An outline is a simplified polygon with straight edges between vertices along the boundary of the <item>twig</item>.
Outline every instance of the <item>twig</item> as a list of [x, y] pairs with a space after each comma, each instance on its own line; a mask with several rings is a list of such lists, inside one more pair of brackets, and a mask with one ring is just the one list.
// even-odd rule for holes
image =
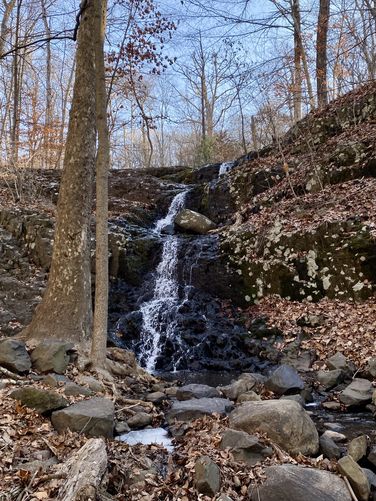
[[353, 501], [359, 501], [353, 490], [347, 477], [344, 476], [343, 478], [347, 487], [349, 491]]

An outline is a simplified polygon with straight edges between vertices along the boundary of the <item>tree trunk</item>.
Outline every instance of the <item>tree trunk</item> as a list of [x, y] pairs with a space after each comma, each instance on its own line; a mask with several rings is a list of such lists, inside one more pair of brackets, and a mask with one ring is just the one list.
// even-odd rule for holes
[[330, 8], [330, 0], [320, 0], [320, 4], [318, 20], [317, 32], [316, 55], [316, 68], [317, 90], [318, 107], [322, 108], [326, 106], [328, 102], [327, 68], [327, 39], [329, 22]]
[[106, 357], [108, 311], [108, 284], [109, 280], [108, 267], [108, 175], [110, 160], [110, 150], [107, 117], [107, 98], [105, 78], [104, 55], [104, 44], [106, 21], [107, 0], [95, 0], [95, 25], [94, 29], [95, 37], [96, 97], [96, 112], [98, 135], [98, 148], [96, 160], [96, 267], [94, 324], [91, 355], [92, 365], [98, 368], [104, 368]]
[[294, 118], [295, 122], [299, 121], [302, 117], [302, 58], [300, 38], [300, 13], [299, 0], [292, 0], [292, 14], [294, 30], [294, 80], [293, 84], [294, 102]]
[[50, 154], [51, 142], [53, 136], [52, 133], [53, 118], [52, 99], [51, 69], [51, 31], [47, 15], [47, 9], [45, 4], [45, 0], [41, 0], [42, 13], [42, 17], [45, 31], [45, 35], [47, 40], [46, 45], [46, 106], [45, 119], [44, 142], [44, 164], [45, 168], [50, 168], [52, 165]]
[[30, 324], [22, 333], [31, 338], [46, 338], [50, 337], [78, 342], [87, 339], [90, 335], [92, 320], [90, 258], [90, 224], [92, 204], [92, 188], [94, 173], [96, 142], [95, 109], [95, 80], [93, 34], [94, 12], [94, 0], [84, 0], [82, 7], [81, 22], [79, 29], [76, 56], [76, 74], [63, 169], [59, 195], [53, 253], [47, 288], [41, 303], [38, 307]]

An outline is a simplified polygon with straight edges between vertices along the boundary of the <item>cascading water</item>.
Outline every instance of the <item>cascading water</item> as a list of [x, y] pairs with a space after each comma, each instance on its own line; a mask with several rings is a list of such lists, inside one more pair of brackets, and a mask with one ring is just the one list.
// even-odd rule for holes
[[[167, 339], [173, 334], [174, 326], [173, 322], [175, 310], [179, 302], [179, 285], [177, 279], [177, 269], [179, 238], [174, 234], [164, 236], [161, 260], [156, 270], [154, 291], [152, 299], [142, 304], [140, 310], [142, 314], [141, 345], [140, 360], [148, 371], [152, 372], [155, 368], [156, 360], [161, 350], [160, 340], [163, 335]], [[165, 217], [161, 219], [156, 223], [154, 231], [160, 235], [167, 230], [169, 232], [174, 223], [174, 220], [177, 214], [184, 206], [186, 196], [189, 190], [186, 190], [175, 196]]]
[[221, 177], [228, 172], [234, 167], [234, 163], [236, 162], [231, 161], [233, 162], [225, 162], [221, 164], [219, 170], [218, 177]]

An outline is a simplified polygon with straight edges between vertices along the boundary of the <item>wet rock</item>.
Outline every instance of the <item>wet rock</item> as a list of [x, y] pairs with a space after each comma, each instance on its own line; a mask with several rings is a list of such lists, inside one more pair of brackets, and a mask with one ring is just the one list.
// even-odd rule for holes
[[90, 389], [74, 383], [72, 382], [67, 382], [64, 388], [64, 392], [66, 396], [91, 396], [93, 393]]
[[149, 414], [145, 412], [137, 412], [134, 416], [130, 417], [127, 421], [127, 423], [131, 429], [134, 429], [143, 428], [152, 424], [152, 419], [153, 421], [152, 415]]
[[106, 398], [95, 397], [88, 400], [84, 400], [70, 406], [65, 409], [53, 412], [51, 418], [52, 423], [56, 430], [60, 432], [67, 429], [93, 437], [104, 436], [109, 438], [113, 438], [114, 418], [114, 405], [112, 401]]
[[340, 352], [337, 352], [337, 353], [328, 359], [326, 361], [326, 366], [327, 366], [329, 370], [341, 370], [346, 373], [348, 374], [352, 374], [354, 373], [356, 369], [354, 365], [351, 361], [348, 361], [344, 355]]
[[63, 397], [54, 391], [43, 390], [29, 386], [29, 387], [22, 388], [14, 391], [10, 394], [10, 397], [19, 401], [27, 407], [34, 409], [37, 413], [42, 414], [50, 412], [68, 406], [69, 402]]
[[220, 448], [224, 450], [226, 449], [230, 449], [236, 461], [243, 461], [252, 466], [261, 461], [267, 457], [272, 455], [273, 451], [270, 447], [266, 447], [260, 442], [258, 437], [242, 431], [229, 429], [222, 433], [222, 438], [220, 444]]
[[181, 387], [177, 389], [176, 394], [176, 398], [181, 401], [185, 400], [189, 400], [195, 398], [199, 399], [200, 398], [210, 398], [221, 397], [220, 392], [215, 388], [207, 385], [201, 384], [190, 384]]
[[347, 477], [353, 489], [355, 494], [360, 501], [368, 501], [369, 496], [370, 492], [370, 488], [368, 480], [366, 475], [363, 471], [361, 467], [356, 463], [352, 457], [348, 456], [345, 456], [338, 460], [338, 471], [343, 475]]
[[298, 390], [302, 390], [304, 387], [304, 383], [298, 374], [296, 370], [291, 367], [287, 365], [281, 365], [275, 370], [265, 383], [265, 387], [271, 391], [278, 395], [282, 395], [290, 391]]
[[164, 400], [166, 400], [166, 395], [164, 392], [158, 391], [157, 392], [149, 393], [146, 397], [146, 401], [151, 402], [155, 404], [159, 404], [160, 403]]
[[266, 481], [260, 486], [251, 486], [249, 490], [250, 501], [303, 501], [351, 501], [351, 496], [344, 481], [338, 476], [332, 473], [326, 471], [294, 465], [281, 465], [270, 467], [266, 469]]
[[350, 441], [348, 445], [348, 455], [350, 456], [357, 462], [363, 457], [366, 455], [367, 451], [367, 437], [364, 435], [360, 435], [362, 436], [357, 437]]
[[167, 421], [170, 423], [175, 420], [182, 421], [190, 421], [206, 415], [217, 413], [223, 415], [232, 410], [233, 404], [230, 400], [221, 398], [202, 398], [200, 399], [193, 399], [185, 401], [180, 401], [174, 402], [170, 410], [167, 414]]
[[5, 339], [0, 341], [0, 365], [11, 371], [18, 373], [24, 373], [29, 371], [31, 367], [31, 361], [24, 342], [18, 340], [12, 339]]
[[249, 401], [260, 401], [261, 399], [260, 395], [258, 395], [255, 391], [251, 390], [252, 391], [249, 391], [240, 395], [237, 400], [238, 403], [241, 403]]
[[334, 440], [324, 433], [319, 439], [320, 449], [324, 456], [330, 460], [335, 459], [339, 459], [342, 455], [340, 447], [334, 442]]
[[205, 216], [194, 211], [188, 209], [184, 209], [178, 213], [174, 221], [177, 226], [186, 231], [190, 231], [199, 234], [205, 234], [216, 227], [215, 223]]
[[301, 453], [307, 455], [314, 455], [318, 450], [319, 442], [317, 430], [313, 422], [306, 411], [297, 403], [289, 400], [288, 400], [267, 400], [258, 402], [247, 402], [241, 405], [230, 414], [230, 423], [232, 428], [245, 431], [251, 434], [257, 431], [264, 432], [283, 449], [294, 455]]
[[96, 393], [99, 392], [104, 392], [105, 388], [103, 384], [95, 378], [91, 376], [80, 375], [77, 378], [78, 383], [85, 385], [91, 390]]
[[348, 406], [358, 406], [365, 405], [371, 402], [372, 398], [373, 390], [372, 383], [365, 379], [357, 378], [352, 381], [352, 383], [343, 390], [339, 395], [339, 400], [344, 404]]
[[196, 488], [199, 493], [207, 496], [214, 497], [219, 490], [221, 481], [220, 470], [216, 463], [215, 463], [207, 456], [202, 456], [196, 460], [195, 467], [195, 482]]
[[344, 374], [342, 370], [343, 369], [333, 369], [335, 370], [325, 371], [319, 371], [317, 374], [317, 379], [322, 387], [325, 389], [323, 390], [328, 390], [336, 386], [342, 382], [344, 378]]
[[31, 360], [34, 368], [39, 372], [44, 373], [52, 371], [62, 375], [67, 368], [67, 367], [70, 362], [70, 357], [69, 353], [73, 350], [74, 345], [71, 343], [55, 340], [44, 340], [31, 352]]

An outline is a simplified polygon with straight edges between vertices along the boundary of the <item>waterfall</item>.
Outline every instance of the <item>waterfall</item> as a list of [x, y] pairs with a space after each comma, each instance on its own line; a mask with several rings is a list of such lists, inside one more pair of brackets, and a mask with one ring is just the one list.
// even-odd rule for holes
[[232, 161], [230, 162], [225, 162], [221, 164], [219, 170], [218, 177], [221, 177], [232, 169], [234, 165], [234, 162]]
[[[175, 235], [171, 234], [164, 237], [161, 260], [156, 270], [154, 290], [152, 299], [142, 304], [140, 309], [142, 316], [141, 342], [142, 346], [140, 356], [140, 360], [148, 371], [154, 371], [156, 361], [161, 349], [161, 344], [160, 342], [162, 335], [168, 339], [174, 332], [174, 323], [175, 309], [179, 302], [179, 285], [177, 281], [177, 269], [179, 238]], [[156, 222], [154, 231], [160, 235], [171, 227], [177, 214], [184, 206], [186, 196], [189, 190], [177, 194], [172, 201], [166, 216]]]

